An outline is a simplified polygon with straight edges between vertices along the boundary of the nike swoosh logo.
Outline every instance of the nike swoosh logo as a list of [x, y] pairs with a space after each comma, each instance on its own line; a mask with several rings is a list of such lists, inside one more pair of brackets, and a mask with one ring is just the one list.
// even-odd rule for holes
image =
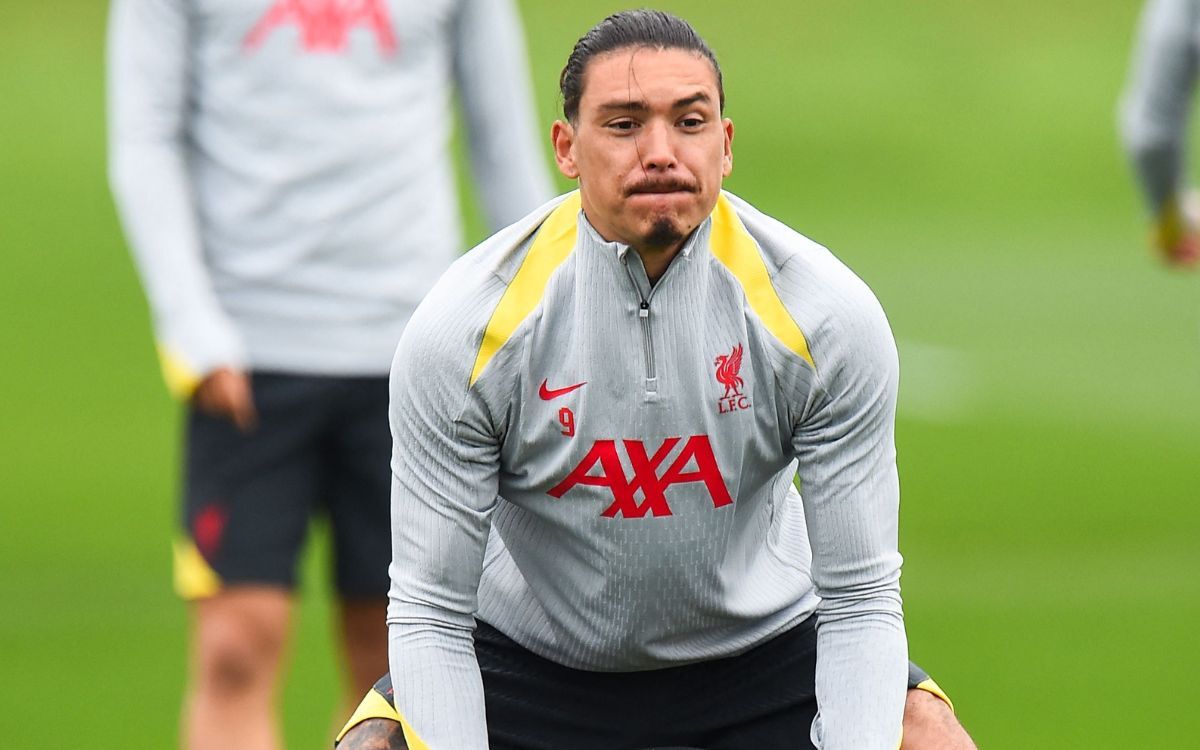
[[549, 389], [547, 386], [547, 380], [543, 380], [539, 388], [539, 395], [542, 400], [548, 401], [572, 392], [586, 385], [586, 381], [562, 388], [556, 389]]

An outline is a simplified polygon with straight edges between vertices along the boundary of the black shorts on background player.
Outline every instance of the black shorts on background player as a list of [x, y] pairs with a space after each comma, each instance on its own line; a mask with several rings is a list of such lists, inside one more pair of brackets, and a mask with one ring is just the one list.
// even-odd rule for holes
[[[387, 377], [318, 377], [256, 372], [252, 377], [253, 395], [259, 418], [256, 429], [244, 434], [226, 419], [212, 417], [191, 407], [187, 422], [184, 519], [186, 534], [221, 584], [263, 584], [294, 588], [297, 564], [311, 518], [319, 512], [326, 514], [331, 525], [336, 587], [343, 598], [386, 597], [390, 556], [389, 504], [391, 439], [387, 421], [388, 387]], [[183, 589], [180, 593], [189, 599], [202, 594]]]

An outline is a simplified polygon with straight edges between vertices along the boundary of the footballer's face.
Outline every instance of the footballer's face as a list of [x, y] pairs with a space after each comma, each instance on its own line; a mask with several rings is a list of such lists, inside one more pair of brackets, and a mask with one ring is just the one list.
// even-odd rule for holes
[[694, 229], [708, 217], [715, 206], [723, 178], [731, 172], [733, 124], [721, 116], [717, 74], [711, 62], [700, 54], [685, 50], [632, 47], [597, 55], [585, 68], [578, 114], [571, 123], [556, 122], [551, 132], [558, 166], [563, 175], [579, 181], [583, 210], [590, 223], [604, 239], [628, 244], [643, 253], [672, 255]]

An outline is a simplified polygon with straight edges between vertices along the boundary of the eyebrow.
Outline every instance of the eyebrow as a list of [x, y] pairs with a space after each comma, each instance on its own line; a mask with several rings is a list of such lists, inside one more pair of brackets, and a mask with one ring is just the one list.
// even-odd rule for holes
[[[649, 106], [644, 100], [629, 100], [608, 102], [598, 106], [599, 111], [644, 112], [649, 111]], [[688, 107], [695, 104], [701, 103], [712, 104], [712, 99], [706, 92], [700, 92], [677, 100], [671, 105], [671, 109], [679, 109]]]

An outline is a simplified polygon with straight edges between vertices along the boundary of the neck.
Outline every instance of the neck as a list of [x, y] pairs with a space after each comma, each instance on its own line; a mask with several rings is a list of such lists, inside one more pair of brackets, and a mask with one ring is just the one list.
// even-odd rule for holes
[[595, 235], [604, 242], [626, 244], [629, 249], [637, 253], [646, 272], [647, 278], [652, 285], [662, 277], [673, 259], [689, 241], [697, 229], [695, 227], [683, 237], [665, 244], [639, 243], [626, 243], [614, 233], [598, 227], [591, 221], [586, 201], [583, 202], [583, 216], [588, 226]]
[[646, 247], [630, 246], [639, 256], [645, 269], [648, 279], [652, 285], [660, 279], [673, 259], [678, 253], [686, 240], [686, 239], [665, 247]]

